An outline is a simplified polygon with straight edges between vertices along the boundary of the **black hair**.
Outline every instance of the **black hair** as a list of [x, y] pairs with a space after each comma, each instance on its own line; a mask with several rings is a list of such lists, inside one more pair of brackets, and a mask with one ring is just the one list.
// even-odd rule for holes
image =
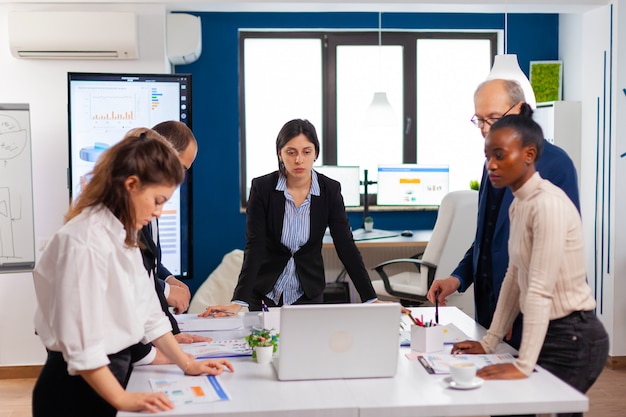
[[[277, 157], [283, 147], [292, 139], [301, 134], [303, 134], [314, 146], [316, 155], [315, 158], [319, 157], [320, 145], [315, 128], [312, 123], [305, 119], [294, 119], [284, 124], [279, 132], [276, 141], [276, 149]], [[278, 164], [279, 170], [284, 176], [286, 173], [284, 165], [278, 157]]]
[[536, 148], [536, 154], [535, 163], [539, 158], [543, 150], [544, 140], [544, 135], [541, 126], [532, 119], [533, 112], [532, 108], [526, 103], [522, 103], [519, 114], [513, 114], [507, 115], [497, 120], [490, 128], [489, 134], [500, 129], [509, 128], [517, 132], [521, 138], [522, 147], [533, 146]]

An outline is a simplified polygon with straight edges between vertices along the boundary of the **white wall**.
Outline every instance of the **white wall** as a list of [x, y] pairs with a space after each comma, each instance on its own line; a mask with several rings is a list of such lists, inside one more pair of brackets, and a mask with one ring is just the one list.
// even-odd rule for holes
[[626, 96], [623, 90], [626, 84], [626, 0], [617, 0], [613, 10], [614, 17], [613, 52], [614, 60], [613, 64], [612, 103], [612, 133], [613, 145], [610, 151], [612, 159], [610, 174], [612, 181], [610, 190], [611, 200], [611, 222], [613, 226], [611, 230], [611, 255], [609, 269], [606, 278], [610, 284], [605, 292], [604, 298], [608, 307], [605, 314], [612, 314], [609, 332], [612, 336], [611, 351], [614, 356], [621, 356], [626, 355], [626, 304], [623, 299], [626, 292], [626, 229], [626, 219], [624, 215], [626, 208], [626, 159], [620, 155], [626, 154], [626, 120], [623, 116], [626, 111]]
[[[626, 305], [623, 301], [623, 296], [626, 292], [626, 282], [623, 278], [626, 273], [626, 218], [617, 214], [623, 213], [626, 207], [626, 193], [620, 191], [624, 189], [626, 176], [625, 161], [618, 156], [626, 151], [626, 143], [622, 133], [626, 130], [626, 119], [617, 116], [626, 112], [626, 99], [622, 90], [626, 83], [626, 44], [618, 42], [626, 28], [626, 0], [616, 0], [612, 4], [578, 15], [562, 15], [560, 21], [560, 52], [564, 65], [564, 99], [582, 101], [582, 126], [580, 188], [582, 217], [585, 236], [586, 260], [589, 283], [594, 290], [598, 304], [597, 311], [611, 338], [610, 356], [626, 356]], [[614, 18], [611, 23], [611, 10]]]
[[[167, 60], [165, 49], [165, 8], [161, 6], [121, 5], [113, 6], [90, 6], [72, 5], [71, 9], [77, 11], [136, 11], [138, 18], [140, 59], [129, 61], [93, 61], [31, 60], [15, 59], [10, 53], [7, 38], [7, 11], [18, 9], [14, 6], [0, 6], [0, 103], [30, 103], [30, 118], [32, 145], [34, 210], [36, 242], [43, 242], [62, 225], [64, 215], [68, 207], [69, 196], [66, 186], [66, 171], [68, 163], [67, 76], [67, 72], [108, 72], [169, 73], [171, 68]], [[33, 330], [33, 316], [36, 305], [31, 273], [0, 274], [0, 366], [41, 364], [45, 359], [45, 350]], [[60, 6], [20, 6], [18, 10], [65, 10]]]

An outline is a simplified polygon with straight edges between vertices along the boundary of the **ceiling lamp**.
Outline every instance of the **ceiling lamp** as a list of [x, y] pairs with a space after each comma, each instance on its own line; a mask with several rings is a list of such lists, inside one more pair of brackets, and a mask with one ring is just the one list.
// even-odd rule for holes
[[393, 109], [388, 99], [385, 91], [380, 91], [382, 82], [381, 78], [382, 76], [382, 55], [381, 51], [382, 49], [382, 12], [379, 12], [378, 39], [379, 65], [378, 77], [379, 91], [374, 92], [373, 98], [366, 111], [366, 120], [368, 123], [380, 125], [387, 124], [392, 124], [394, 120], [394, 114]]
[[492, 69], [486, 80], [497, 79], [515, 80], [520, 84], [524, 92], [526, 103], [529, 104], [534, 110], [536, 107], [536, 100], [535, 95], [529, 80], [520, 68], [516, 54], [508, 54], [507, 51], [508, 29], [508, 14], [505, 2], [504, 25], [504, 54], [500, 54], [496, 55]]

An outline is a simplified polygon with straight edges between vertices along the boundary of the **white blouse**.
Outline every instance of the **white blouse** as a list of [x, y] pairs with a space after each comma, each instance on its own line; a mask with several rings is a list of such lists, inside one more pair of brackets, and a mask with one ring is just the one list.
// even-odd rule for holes
[[145, 270], [139, 248], [128, 248], [124, 242], [126, 233], [120, 221], [107, 209], [101, 206], [84, 210], [55, 233], [45, 249], [33, 273], [35, 289], [38, 305], [35, 315], [35, 329], [48, 350], [61, 352], [68, 365], [69, 375], [75, 375], [78, 371], [95, 369], [110, 364], [107, 355], [116, 353], [139, 342], [147, 343], [172, 330], [169, 321], [161, 310], [152, 279]]

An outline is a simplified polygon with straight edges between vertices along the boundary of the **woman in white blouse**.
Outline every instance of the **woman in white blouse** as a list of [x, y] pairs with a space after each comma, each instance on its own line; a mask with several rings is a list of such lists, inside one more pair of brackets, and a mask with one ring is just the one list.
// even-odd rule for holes
[[175, 149], [158, 134], [148, 128], [132, 129], [124, 139], [102, 154], [94, 169], [92, 177], [66, 215], [66, 224], [51, 238], [33, 274], [38, 306], [35, 317], [35, 328], [47, 350], [48, 357], [33, 391], [33, 416], [114, 416], [117, 410], [154, 412], [174, 408], [164, 393], [126, 393], [124, 385], [131, 368], [129, 347], [139, 342], [151, 342], [187, 375], [218, 374], [226, 367], [232, 371], [232, 365], [226, 360], [194, 361], [182, 351], [171, 332], [171, 325], [161, 309], [150, 277], [143, 266], [138, 240], [138, 231], [154, 217], [160, 216], [163, 206], [184, 178], [184, 171]]
[[510, 187], [515, 197], [510, 209], [509, 264], [498, 301], [493, 321], [484, 339], [479, 342], [467, 341], [454, 344], [452, 353], [491, 353], [510, 327], [520, 311], [523, 315], [523, 329], [519, 357], [514, 363], [487, 366], [478, 371], [478, 376], [485, 379], [512, 379], [528, 377], [537, 363], [583, 393], [589, 389], [601, 372], [607, 359], [609, 342], [607, 333], [593, 311], [596, 304], [586, 278], [584, 259], [584, 246], [581, 219], [577, 209], [562, 190], [542, 178], [535, 170], [535, 161], [540, 157], [544, 139], [541, 127], [533, 121], [531, 108], [524, 104], [519, 115], [509, 115], [494, 123], [485, 142], [486, 166], [490, 180], [495, 187]]

